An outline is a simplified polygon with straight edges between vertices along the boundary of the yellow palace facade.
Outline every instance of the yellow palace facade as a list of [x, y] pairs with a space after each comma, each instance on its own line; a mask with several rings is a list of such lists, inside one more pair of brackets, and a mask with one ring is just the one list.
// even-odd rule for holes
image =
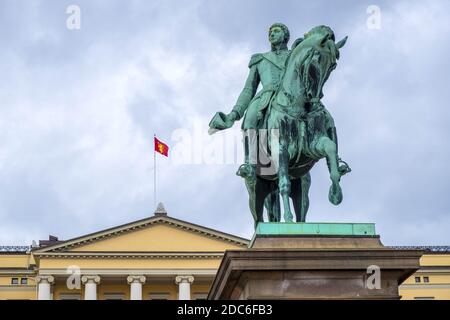
[[[116, 299], [147, 300], [175, 300], [206, 299], [211, 285], [221, 262], [225, 250], [245, 250], [250, 242], [245, 239], [167, 216], [163, 207], [160, 205], [152, 217], [79, 237], [63, 242], [52, 236], [48, 241], [40, 241], [39, 246], [25, 247], [0, 246], [0, 299], [59, 300], [112, 300]], [[421, 268], [400, 286], [400, 293], [403, 299], [450, 299], [450, 247], [421, 247], [426, 251], [421, 260]]]

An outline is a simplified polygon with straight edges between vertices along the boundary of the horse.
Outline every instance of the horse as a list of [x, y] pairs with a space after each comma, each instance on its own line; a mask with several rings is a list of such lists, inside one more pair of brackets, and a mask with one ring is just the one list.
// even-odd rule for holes
[[[320, 100], [323, 96], [322, 90], [331, 73], [336, 67], [340, 49], [346, 44], [347, 36], [336, 44], [333, 30], [326, 26], [318, 26], [311, 29], [301, 41], [296, 41], [287, 60], [284, 74], [264, 116], [262, 128], [268, 131], [267, 139], [257, 138], [261, 140], [267, 140], [266, 156], [270, 159], [270, 167], [275, 170], [267, 170], [267, 166], [261, 165], [244, 167], [239, 170], [254, 170], [255, 172], [238, 172], [238, 175], [246, 177], [245, 181], [250, 195], [250, 208], [256, 224], [263, 221], [263, 212], [265, 206], [271, 222], [281, 222], [280, 203], [280, 195], [283, 205], [285, 222], [294, 222], [288, 198], [292, 198], [297, 222], [305, 222], [309, 204], [308, 192], [311, 183], [310, 170], [320, 159], [326, 158], [330, 176], [331, 184], [328, 197], [330, 202], [335, 205], [340, 204], [343, 198], [340, 182], [341, 176], [351, 171], [350, 167], [338, 157], [336, 128], [332, 117]], [[257, 145], [259, 155], [263, 149], [261, 141]]]

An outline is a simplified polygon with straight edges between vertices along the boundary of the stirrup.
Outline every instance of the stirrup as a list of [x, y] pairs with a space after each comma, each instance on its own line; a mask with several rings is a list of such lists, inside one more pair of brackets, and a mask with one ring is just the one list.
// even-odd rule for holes
[[342, 176], [352, 171], [350, 167], [346, 162], [339, 158], [338, 161], [338, 171], [340, 174]]

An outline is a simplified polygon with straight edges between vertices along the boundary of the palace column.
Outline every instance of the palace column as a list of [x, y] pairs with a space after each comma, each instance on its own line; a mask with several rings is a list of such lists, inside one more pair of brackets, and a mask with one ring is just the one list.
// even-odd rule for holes
[[37, 276], [36, 278], [36, 282], [38, 285], [38, 300], [51, 300], [51, 286], [54, 282], [54, 277], [52, 276]]
[[83, 275], [81, 279], [83, 284], [85, 285], [85, 293], [84, 300], [97, 300], [97, 286], [100, 282], [100, 277], [97, 275]]
[[191, 292], [190, 287], [194, 280], [194, 276], [177, 276], [175, 279], [175, 283], [178, 284], [179, 290], [179, 300], [190, 300], [191, 298]]
[[142, 286], [145, 282], [146, 281], [146, 277], [141, 275], [131, 275], [127, 277], [127, 281], [130, 286], [130, 300], [142, 300]]

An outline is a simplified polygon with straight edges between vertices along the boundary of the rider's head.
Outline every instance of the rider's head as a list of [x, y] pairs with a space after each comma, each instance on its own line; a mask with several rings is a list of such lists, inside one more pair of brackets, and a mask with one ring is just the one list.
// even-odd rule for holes
[[281, 47], [287, 46], [288, 40], [289, 42], [290, 35], [289, 28], [288, 30], [287, 26], [281, 23], [275, 23], [270, 26], [268, 36], [272, 46], [273, 47], [271, 48], [283, 46]]

